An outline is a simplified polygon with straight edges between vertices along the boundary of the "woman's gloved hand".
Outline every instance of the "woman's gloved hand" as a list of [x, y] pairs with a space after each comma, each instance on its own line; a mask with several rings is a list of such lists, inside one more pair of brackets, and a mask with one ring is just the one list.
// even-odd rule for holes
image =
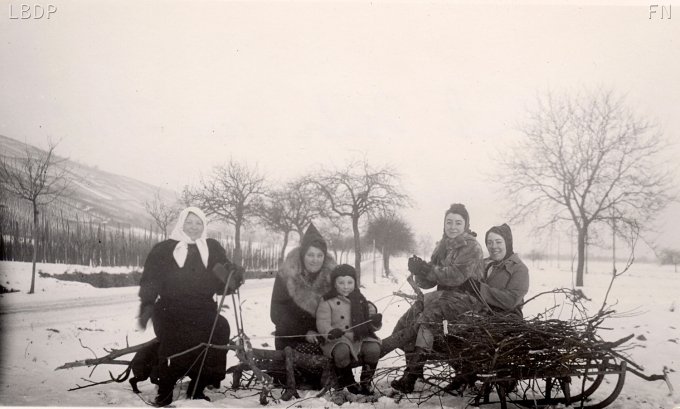
[[153, 313], [153, 304], [142, 304], [140, 306], [139, 313], [137, 319], [137, 324], [139, 329], [144, 330], [146, 329], [148, 322], [152, 317]]

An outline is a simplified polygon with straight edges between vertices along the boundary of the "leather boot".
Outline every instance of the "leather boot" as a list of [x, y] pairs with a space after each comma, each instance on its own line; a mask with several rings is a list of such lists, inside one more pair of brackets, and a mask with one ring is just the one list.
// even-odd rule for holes
[[[193, 400], [202, 399], [210, 402], [210, 398], [204, 394], [204, 390], [207, 385], [203, 380], [199, 381], [198, 387], [196, 387], [196, 380], [191, 378], [186, 395], [188, 399], [195, 399]], [[194, 392], [194, 388], [197, 390]], [[193, 397], [192, 395], [193, 392]]]
[[352, 386], [356, 386], [356, 382], [353, 375], [352, 368], [350, 366], [343, 368], [336, 368], [336, 374], [338, 382], [338, 389], [348, 388], [348, 391]]
[[402, 377], [391, 382], [391, 387], [394, 389], [403, 393], [412, 393], [417, 379], [423, 376], [423, 371], [425, 360], [425, 353], [423, 349], [417, 346], [414, 353], [410, 355], [406, 355], [407, 366]]
[[364, 395], [372, 395], [371, 384], [373, 378], [377, 367], [377, 363], [367, 364], [363, 365], [362, 370], [360, 377], [360, 385], [359, 394]]
[[158, 393], [155, 399], [155, 405], [159, 407], [167, 406], [173, 402], [174, 383], [161, 383], [158, 389]]

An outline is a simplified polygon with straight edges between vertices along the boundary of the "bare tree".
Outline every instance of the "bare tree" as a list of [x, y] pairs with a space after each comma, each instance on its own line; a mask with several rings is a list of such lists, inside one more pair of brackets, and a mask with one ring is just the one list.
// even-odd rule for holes
[[667, 248], [661, 250], [659, 256], [660, 261], [662, 265], [674, 265], [674, 271], [677, 272], [677, 267], [680, 262], [680, 250]]
[[69, 185], [68, 170], [63, 165], [64, 159], [58, 158], [54, 153], [57, 144], [49, 141], [47, 150], [45, 151], [26, 145], [23, 153], [16, 157], [9, 157], [3, 156], [0, 160], [0, 180], [3, 185], [3, 190], [31, 203], [33, 216], [33, 225], [31, 234], [32, 250], [32, 273], [29, 294], [33, 294], [35, 290], [35, 281], [37, 250], [36, 236], [37, 238], [38, 216], [41, 208], [53, 202], [64, 194]]
[[336, 216], [337, 217], [327, 218], [321, 226], [322, 231], [327, 232], [327, 236], [329, 251], [333, 252], [336, 262], [340, 264], [349, 257], [349, 253], [354, 249], [354, 239], [353, 235], [347, 235], [347, 232], [351, 229], [347, 225], [346, 220]]
[[214, 167], [212, 174], [209, 178], [201, 178], [198, 188], [194, 191], [186, 190], [185, 199], [196, 203], [210, 216], [216, 217], [234, 226], [234, 237], [235, 245], [233, 262], [240, 264], [242, 257], [240, 238], [241, 229], [249, 220], [257, 215], [258, 202], [265, 191], [265, 180], [256, 167], [251, 168], [247, 164], [243, 164], [230, 159], [227, 164]]
[[157, 190], [154, 195], [152, 201], [145, 201], [144, 206], [146, 210], [153, 219], [157, 226], [163, 232], [163, 240], [167, 239], [169, 226], [177, 217], [180, 211], [180, 210], [176, 204], [169, 204], [161, 198], [160, 190]]
[[324, 215], [323, 198], [319, 198], [319, 194], [301, 179], [286, 184], [283, 188], [265, 193], [257, 212], [260, 219], [265, 226], [275, 231], [282, 232], [284, 240], [281, 250], [280, 261], [284, 258], [290, 232], [296, 231], [301, 239], [304, 233], [304, 229], [315, 219]]
[[422, 234], [418, 236], [417, 242], [417, 246], [416, 246], [418, 253], [426, 255], [432, 253], [434, 246], [434, 242], [432, 236], [428, 233], [426, 234]]
[[535, 265], [536, 261], [540, 261], [544, 259], [544, 255], [541, 251], [536, 249], [532, 249], [526, 256], [529, 260], [531, 260], [533, 265]]
[[374, 169], [365, 159], [362, 161], [351, 161], [342, 169], [324, 171], [317, 177], [308, 179], [324, 196], [328, 202], [329, 209], [340, 217], [345, 217], [351, 220], [354, 237], [355, 265], [357, 272], [357, 285], [361, 285], [361, 246], [359, 224], [361, 217], [368, 214], [374, 215], [393, 212], [395, 209], [410, 205], [410, 198], [404, 193], [399, 185], [399, 174], [389, 167]]
[[651, 219], [673, 199], [671, 173], [658, 168], [657, 155], [664, 146], [660, 134], [652, 124], [638, 117], [610, 92], [601, 90], [592, 93], [538, 98], [538, 105], [520, 129], [525, 138], [509, 152], [504, 152], [500, 160], [502, 167], [498, 176], [512, 205], [508, 215], [513, 222], [520, 222], [535, 216], [538, 230], [566, 220], [573, 224], [577, 233], [577, 286], [582, 286], [588, 233], [595, 224], [610, 221], [614, 218], [621, 224], [637, 225]]
[[414, 250], [415, 244], [415, 240], [414, 235], [410, 227], [401, 217], [394, 215], [383, 215], [374, 219], [369, 222], [366, 234], [366, 239], [370, 241], [375, 241], [375, 245], [380, 251], [383, 257], [384, 275], [390, 277], [390, 256]]
[[284, 258], [290, 232], [295, 230], [290, 218], [290, 209], [287, 205], [287, 192], [284, 190], [276, 190], [267, 192], [263, 196], [263, 200], [259, 201], [257, 205], [256, 212], [257, 216], [262, 224], [269, 229], [283, 234], [283, 242], [278, 262], [282, 262]]
[[287, 186], [288, 198], [288, 205], [291, 210], [290, 214], [291, 222], [299, 236], [301, 241], [305, 230], [313, 220], [321, 218], [331, 218], [332, 214], [331, 215], [325, 205], [325, 198], [319, 194], [318, 190], [314, 186], [309, 184], [307, 178], [302, 178], [292, 182]]

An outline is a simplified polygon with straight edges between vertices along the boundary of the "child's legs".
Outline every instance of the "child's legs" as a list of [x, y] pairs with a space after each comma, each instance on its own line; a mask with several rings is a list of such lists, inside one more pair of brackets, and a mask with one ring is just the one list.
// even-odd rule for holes
[[364, 364], [375, 364], [379, 361], [380, 357], [381, 348], [379, 343], [375, 342], [363, 342], [361, 346], [360, 353], [360, 358]]
[[351, 358], [352, 358], [349, 346], [343, 343], [338, 343], [340, 344], [336, 345], [332, 351], [332, 356], [334, 360], [335, 366], [338, 368], [344, 368], [349, 366], [351, 362]]

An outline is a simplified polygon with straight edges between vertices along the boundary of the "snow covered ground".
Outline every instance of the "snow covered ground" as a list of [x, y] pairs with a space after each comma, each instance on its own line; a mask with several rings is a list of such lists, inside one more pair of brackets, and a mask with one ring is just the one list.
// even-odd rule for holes
[[[54, 369], [66, 362], [104, 355], [106, 350], [141, 343], [154, 337], [151, 327], [143, 333], [134, 329], [137, 309], [137, 287], [97, 289], [86, 284], [37, 277], [36, 294], [26, 295], [30, 282], [30, 263], [0, 262], [0, 283], [21, 292], [0, 295], [0, 406], [145, 407], [156, 396], [155, 386], [148, 382], [140, 383], [141, 395], [134, 394], [128, 383], [111, 383], [74, 391], [68, 389], [88, 383], [82, 379], [107, 380], [110, 372], [117, 376], [125, 367], [111, 365], [95, 368]], [[675, 391], [671, 396], [664, 381], [647, 382], [629, 373], [622, 392], [610, 408], [680, 408], [680, 273], [674, 273], [672, 267], [647, 264], [636, 264], [615, 282], [608, 300], [623, 317], [608, 320], [606, 324], [611, 330], [601, 334], [606, 340], [615, 340], [629, 334], [636, 334], [635, 347], [630, 353], [632, 360], [645, 367], [645, 373], [661, 373], [664, 366], [668, 366]], [[246, 332], [251, 338], [254, 348], [273, 348], [272, 325], [269, 319], [269, 301], [273, 280], [248, 280], [240, 290]], [[406, 282], [405, 259], [394, 259], [391, 263], [399, 279], [397, 283], [378, 277], [374, 284], [370, 261], [366, 265], [362, 280], [365, 286], [364, 293], [384, 313], [384, 324], [379, 336], [387, 336], [408, 304], [391, 295], [396, 290], [411, 291]], [[177, 407], [261, 407], [255, 390], [230, 391], [231, 379], [229, 374], [219, 390], [206, 391], [212, 401], [190, 401], [180, 398], [172, 404]], [[532, 281], [529, 296], [558, 287], [571, 287], [572, 276], [566, 261], [560, 266], [542, 260], [540, 267], [529, 264]], [[592, 312], [599, 308], [610, 280], [608, 263], [592, 263], [583, 291], [592, 301]], [[315, 398], [313, 392], [300, 390], [302, 399], [288, 402], [270, 400], [269, 407], [332, 407], [337, 406], [324, 398]], [[375, 403], [351, 403], [342, 406], [361, 409], [415, 406], [413, 402], [402, 400], [398, 403], [384, 395]], [[421, 407], [465, 408], [469, 400], [448, 395], [422, 403]], [[530, 316], [554, 304], [552, 297], [543, 297], [529, 303], [524, 314]], [[68, 269], [86, 271], [88, 267], [38, 264], [38, 269], [51, 273], [62, 273]], [[379, 365], [384, 368], [400, 366], [404, 361], [390, 354]], [[234, 309], [229, 298], [224, 313], [234, 329]], [[384, 377], [376, 385], [381, 391], [388, 392], [390, 378]], [[176, 389], [176, 397], [187, 389], [185, 383]], [[230, 352], [227, 365], [236, 364], [236, 358]], [[498, 404], [483, 407], [497, 408]], [[274, 390], [275, 398], [281, 391]]]

